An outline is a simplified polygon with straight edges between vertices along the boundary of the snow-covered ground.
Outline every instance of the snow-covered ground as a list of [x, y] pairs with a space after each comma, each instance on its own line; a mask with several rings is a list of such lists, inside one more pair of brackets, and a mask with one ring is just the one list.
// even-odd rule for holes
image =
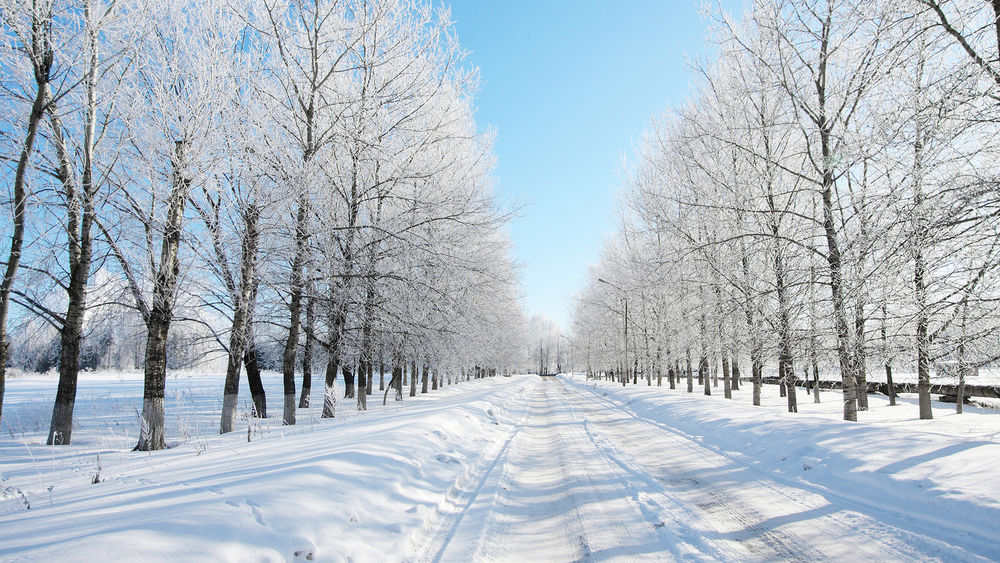
[[954, 415], [954, 405], [935, 403], [935, 421], [918, 421], [915, 396], [905, 395], [896, 407], [888, 407], [885, 397], [871, 395], [871, 411], [859, 413], [862, 423], [842, 422], [840, 391], [823, 392], [820, 405], [799, 390], [800, 414], [788, 414], [775, 386], [766, 386], [762, 409], [749, 405], [749, 384], [727, 401], [716, 388], [712, 397], [661, 388], [640, 386], [623, 388], [606, 382], [576, 380], [570, 386], [593, 403], [589, 422], [600, 429], [612, 447], [651, 489], [683, 505], [685, 519], [705, 542], [722, 550], [722, 559], [967, 560], [1000, 558], [1000, 471], [994, 461], [1000, 456], [1000, 411], [967, 406], [966, 414]]
[[[217, 436], [221, 378], [193, 376], [168, 380], [168, 436], [172, 449], [150, 453], [129, 452], [135, 440], [135, 408], [141, 404], [141, 378], [132, 375], [97, 377], [88, 374], [80, 387], [72, 446], [46, 447], [47, 413], [56, 386], [52, 378], [18, 379], [8, 382], [0, 449], [3, 499], [0, 503], [0, 561], [132, 561], [154, 559], [230, 561], [303, 559], [373, 561], [406, 559], [415, 549], [412, 541], [457, 483], [476, 470], [480, 458], [505, 441], [524, 404], [518, 399], [536, 379], [528, 376], [479, 380], [446, 387], [423, 396], [382, 407], [380, 394], [368, 412], [359, 414], [351, 403], [342, 403], [336, 420], [320, 420], [318, 407], [299, 412], [296, 427], [280, 426], [280, 377], [265, 378], [272, 419], [245, 421], [238, 432]], [[92, 484], [99, 456], [101, 483]], [[313, 404], [321, 404], [321, 390], [313, 389]]]
[[[971, 386], [1000, 386], [1000, 370], [996, 367], [983, 367], [966, 377], [966, 385]], [[941, 371], [937, 366], [933, 366], [929, 373], [931, 385], [959, 385], [959, 378], [956, 372]], [[904, 369], [912, 366], [898, 364], [893, 367], [893, 380], [895, 384], [902, 384], [917, 385], [917, 373], [912, 369]], [[886, 377], [883, 366], [873, 363], [869, 363], [866, 374], [867, 382], [886, 383]], [[839, 382], [841, 377], [839, 367], [828, 365], [821, 365], [819, 371], [820, 381]], [[767, 362], [764, 368], [764, 377], [778, 377], [778, 366], [776, 362]], [[800, 379], [806, 375], [802, 370], [797, 374]]]
[[[21, 378], [9, 382], [0, 439], [0, 560], [131, 561], [135, 560], [518, 561], [620, 560], [975, 560], [1000, 557], [1000, 411], [971, 407], [962, 415], [953, 415], [953, 405], [935, 404], [935, 421], [917, 421], [914, 399], [906, 395], [895, 408], [876, 395], [857, 425], [839, 421], [839, 391], [824, 392], [821, 405], [800, 393], [800, 414], [786, 414], [775, 386], [766, 387], [764, 407], [750, 406], [748, 384], [733, 401], [644, 385], [623, 387], [578, 376], [493, 378], [464, 383], [363, 413], [344, 403], [335, 420], [320, 420], [317, 408], [300, 411], [297, 427], [280, 426], [280, 379], [271, 374], [266, 380], [272, 419], [244, 419], [238, 433], [216, 436], [221, 378], [191, 375], [168, 381], [168, 451], [132, 453], [141, 379], [131, 374], [87, 375], [81, 385], [73, 445], [55, 448], [43, 446], [55, 384], [51, 377]], [[91, 483], [100, 463], [100, 483]]]

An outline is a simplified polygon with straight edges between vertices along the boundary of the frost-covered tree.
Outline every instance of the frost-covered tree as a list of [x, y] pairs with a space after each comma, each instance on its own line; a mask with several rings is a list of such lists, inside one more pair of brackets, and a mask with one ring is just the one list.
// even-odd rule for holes
[[[233, 430], [242, 368], [246, 369], [256, 416], [267, 416], [260, 368], [280, 363], [283, 374], [283, 423], [295, 423], [295, 366], [301, 358], [304, 380], [299, 406], [307, 407], [314, 362], [326, 361], [324, 416], [335, 415], [334, 381], [341, 373], [347, 393], [365, 410], [375, 371], [394, 374], [389, 386], [401, 396], [403, 375], [409, 372], [411, 393], [432, 391], [444, 384], [520, 369], [526, 323], [518, 303], [517, 272], [503, 228], [508, 216], [493, 193], [493, 137], [476, 126], [473, 95], [478, 73], [465, 62], [446, 9], [418, 0], [132, 2], [128, 0], [4, 4], [5, 44], [3, 116], [7, 162], [23, 161], [12, 177], [13, 239], [2, 301], [18, 306], [13, 337], [19, 362], [37, 358], [65, 373], [53, 417], [52, 443], [68, 442], [81, 349], [88, 359], [143, 367], [145, 377], [139, 451], [166, 447], [163, 406], [167, 370], [207, 358], [226, 358], [220, 431]], [[45, 191], [35, 197], [38, 222], [28, 215], [29, 179]], [[30, 283], [14, 284], [19, 258]], [[37, 97], [39, 115], [27, 111]]]
[[188, 200], [199, 195], [199, 190], [210, 192], [218, 188], [214, 175], [218, 164], [226, 158], [225, 121], [240, 118], [233, 111], [234, 84], [239, 82], [236, 75], [246, 66], [238, 59], [247, 53], [238, 47], [243, 37], [242, 9], [234, 3], [169, 3], [136, 7], [127, 13], [140, 41], [130, 62], [120, 103], [131, 104], [123, 121], [132, 142], [117, 192], [117, 224], [106, 224], [108, 241], [131, 288], [135, 304], [143, 317], [147, 330], [144, 365], [145, 383], [141, 421], [142, 429], [136, 450], [152, 450], [165, 448], [163, 400], [166, 376], [168, 336], [180, 285], [190, 263], [182, 257], [182, 237], [189, 227]]

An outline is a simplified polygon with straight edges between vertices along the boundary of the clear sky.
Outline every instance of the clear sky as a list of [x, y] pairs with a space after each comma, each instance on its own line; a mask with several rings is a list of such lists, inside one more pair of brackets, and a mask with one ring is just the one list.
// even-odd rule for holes
[[[587, 265], [597, 261], [604, 241], [614, 232], [624, 158], [629, 157], [653, 115], [687, 98], [690, 80], [686, 60], [699, 57], [709, 48], [706, 39], [707, 22], [698, 13], [703, 0], [453, 0], [449, 1], [461, 45], [472, 51], [468, 61], [481, 69], [482, 82], [477, 101], [479, 126], [496, 128], [497, 180], [505, 201], [525, 205], [510, 227], [516, 259], [521, 263], [527, 315], [545, 313], [567, 332], [573, 299], [584, 283]], [[740, 0], [723, 0], [728, 10], [741, 5]]]

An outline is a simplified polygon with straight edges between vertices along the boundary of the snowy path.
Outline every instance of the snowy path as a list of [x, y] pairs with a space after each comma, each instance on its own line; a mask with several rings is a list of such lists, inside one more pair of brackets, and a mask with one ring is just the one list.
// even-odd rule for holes
[[935, 559], [977, 559], [964, 547], [936, 539], [935, 534], [949, 534], [935, 523], [922, 522], [917, 513], [904, 518], [890, 510], [878, 511], [864, 505], [858, 506], [830, 491], [823, 495], [809, 487], [789, 483], [711, 447], [701, 445], [699, 438], [687, 435], [660, 422], [636, 415], [620, 405], [593, 393], [574, 396], [580, 409], [585, 411], [596, 442], [605, 444], [606, 454], [620, 460], [637, 482], [647, 484], [650, 504], [668, 507], [684, 506], [688, 525], [700, 531], [723, 559], [745, 560], [876, 560], [907, 561]]
[[782, 478], [655, 419], [641, 416], [590, 387], [547, 377], [532, 388], [525, 415], [504, 447], [482, 469], [475, 484], [441, 520], [419, 559], [435, 561], [473, 561], [688, 560], [759, 561], [782, 560], [975, 560], [997, 556], [996, 537], [977, 537], [918, 513], [905, 513], [905, 506], [882, 509], [851, 496]]
[[[764, 408], [751, 406], [746, 395], [730, 400], [661, 387], [623, 386], [576, 377], [540, 378], [528, 375], [470, 381], [363, 413], [342, 402], [336, 419], [320, 419], [317, 407], [301, 410], [298, 426], [282, 427], [279, 419], [247, 420], [249, 431], [215, 436], [217, 377], [173, 379], [172, 411], [191, 433], [166, 450], [146, 455], [128, 451], [133, 440], [119, 430], [135, 422], [133, 404], [120, 398], [139, 389], [141, 374], [127, 381], [91, 379], [84, 388], [74, 446], [43, 447], [45, 414], [34, 407], [39, 397], [54, 395], [55, 380], [16, 381], [8, 388], [11, 405], [0, 440], [0, 561], [274, 561], [305, 560], [341, 562], [394, 561], [839, 561], [1000, 560], [1000, 411], [954, 416], [941, 409], [933, 421], [914, 421], [915, 405], [887, 408], [875, 396], [865, 424], [839, 422], [836, 392], [797, 415], [783, 413], [775, 388], [766, 388]], [[280, 375], [266, 380], [279, 401]], [[91, 484], [99, 467], [100, 483]]]
[[483, 477], [482, 485], [466, 508], [442, 523], [447, 543], [441, 546], [433, 558], [445, 561], [500, 560], [515, 558], [527, 561], [571, 561], [585, 559], [657, 559], [664, 543], [656, 528], [632, 499], [615, 466], [602, 457], [587, 433], [585, 426], [569, 405], [562, 384], [547, 377], [531, 390], [527, 410], [515, 437], [503, 453], [500, 463], [492, 465]]

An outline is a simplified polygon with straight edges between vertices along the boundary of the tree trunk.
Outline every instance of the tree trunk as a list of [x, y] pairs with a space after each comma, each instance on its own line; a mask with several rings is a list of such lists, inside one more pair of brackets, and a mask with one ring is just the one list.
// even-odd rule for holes
[[924, 279], [924, 268], [922, 251], [918, 247], [915, 252], [914, 269], [914, 276], [915, 294], [917, 302], [915, 345], [917, 358], [917, 383], [919, 414], [919, 419], [933, 419], [930, 394], [930, 359], [928, 327], [929, 321], [926, 306], [926, 291]]
[[66, 322], [60, 332], [60, 346], [59, 381], [51, 419], [47, 445], [70, 445], [73, 423], [73, 413], [78, 379], [80, 343], [82, 336], [83, 314], [82, 304], [75, 300], [71, 300]]
[[336, 399], [335, 394], [335, 383], [338, 367], [338, 361], [332, 355], [328, 360], [326, 367], [325, 378], [324, 403], [321, 418], [335, 418]]
[[[73, 424], [73, 416], [79, 369], [79, 360], [85, 311], [87, 302], [87, 285], [92, 262], [92, 228], [95, 217], [94, 198], [96, 190], [92, 178], [95, 108], [96, 43], [92, 42], [92, 59], [87, 78], [87, 108], [82, 181], [78, 190], [72, 171], [72, 162], [55, 105], [50, 101], [48, 105], [53, 133], [53, 139], [60, 162], [58, 176], [64, 187], [67, 210], [67, 224], [69, 271], [70, 279], [67, 289], [68, 304], [60, 332], [59, 382], [47, 441], [48, 445], [70, 444]], [[86, 7], [89, 19], [90, 9], [89, 3]]]
[[782, 396], [787, 398], [788, 412], [797, 412], [796, 394], [794, 382], [795, 377], [793, 368], [791, 347], [792, 331], [785, 276], [784, 257], [778, 213], [778, 209], [771, 191], [772, 186], [768, 185], [769, 192], [767, 198], [771, 216], [771, 230], [774, 242], [773, 264], [778, 311], [777, 333], [778, 338], [779, 384]]
[[655, 363], [656, 363], [656, 368], [657, 386], [660, 387], [662, 386], [662, 378], [663, 374], [662, 359], [662, 349], [659, 345], [657, 348]]
[[817, 346], [815, 332], [815, 324], [813, 321], [813, 329], [810, 338], [810, 348], [809, 352], [812, 369], [812, 390], [815, 405], [820, 403], [820, 389]]
[[[959, 379], [956, 391], [956, 414], [962, 414], [965, 397], [966, 373], [966, 367], [963, 360], [960, 359], [958, 369], [959, 375]], [[962, 353], [960, 351], [960, 358]]]
[[867, 374], [865, 344], [865, 327], [866, 321], [864, 315], [863, 305], [858, 297], [859, 301], [855, 307], [855, 352], [854, 361], [857, 371], [856, 380], [856, 394], [859, 411], [868, 411]]
[[896, 394], [893, 381], [892, 374], [892, 368], [891, 363], [887, 361], [885, 364], [885, 368], [887, 388], [889, 399], [889, 406], [896, 406]]
[[699, 363], [699, 379], [702, 379], [704, 384], [704, 394], [708, 396], [712, 395], [711, 388], [711, 384], [709, 370], [710, 369], [708, 357], [707, 355], [703, 353], [700, 358]]
[[731, 366], [732, 372], [731, 383], [733, 391], [739, 390], [740, 386], [740, 372], [739, 365], [738, 356], [735, 352], [731, 354]]
[[154, 306], [150, 312], [147, 334], [144, 364], [144, 384], [143, 405], [140, 424], [140, 437], [134, 451], [149, 451], [165, 449], [164, 422], [164, 405], [166, 366], [166, 346], [171, 314], [167, 307], [157, 306], [154, 301]]
[[724, 398], [728, 399], [732, 399], [730, 365], [728, 352], [723, 348], [722, 355], [722, 362], [723, 382]]
[[259, 208], [250, 204], [244, 214], [244, 230], [242, 238], [240, 284], [235, 299], [235, 306], [231, 332], [223, 401], [223, 408], [220, 426], [220, 433], [232, 432], [235, 423], [241, 361], [245, 355], [248, 342], [252, 348], [251, 322], [252, 310], [256, 296], [256, 258], [258, 247], [258, 221], [260, 213]]
[[961, 306], [961, 318], [959, 342], [957, 353], [958, 373], [959, 379], [956, 392], [956, 414], [962, 414], [965, 397], [965, 388], [967, 368], [966, 356], [967, 326], [967, 300], [969, 295], [967, 292]]
[[254, 296], [253, 288], [256, 282], [255, 265], [255, 258], [257, 250], [256, 218], [247, 217], [245, 223], [246, 230], [243, 239], [243, 247], [241, 255], [241, 272], [239, 292], [235, 297], [236, 301], [231, 331], [223, 398], [223, 405], [220, 426], [220, 433], [228, 433], [234, 429], [236, 415], [241, 363], [244, 359], [245, 349], [248, 341], [249, 319], [249, 309]]
[[314, 335], [315, 321], [315, 299], [310, 290], [310, 294], [307, 299], [306, 312], [306, 338], [303, 350], [302, 365], [303, 382], [298, 408], [308, 408], [310, 405], [313, 358], [315, 341]]
[[763, 382], [763, 369], [761, 352], [758, 348], [751, 351], [751, 372], [753, 389], [752, 390], [752, 404], [755, 406], [761, 406], [761, 394]]
[[782, 379], [787, 392], [787, 404], [788, 412], [793, 413], [797, 413], [797, 399], [795, 381], [795, 377], [792, 358], [789, 353], [780, 364], [780, 368], [783, 372]]
[[240, 370], [243, 360], [243, 342], [244, 338], [243, 329], [237, 329], [238, 324], [244, 325], [243, 313], [238, 310], [234, 316], [233, 325], [230, 340], [230, 352], [228, 356], [226, 373], [224, 385], [223, 402], [220, 426], [220, 434], [231, 432], [234, 428], [236, 417]]
[[169, 198], [158, 269], [153, 286], [152, 304], [147, 321], [147, 334], [144, 367], [144, 381], [143, 404], [140, 437], [134, 450], [143, 451], [157, 450], [166, 448], [164, 433], [164, 405], [166, 370], [166, 347], [180, 267], [179, 258], [179, 248], [185, 208], [191, 183], [184, 175], [184, 165], [186, 146], [184, 142], [176, 141], [172, 185]]
[[417, 371], [417, 365], [415, 359], [412, 359], [410, 364], [409, 379], [409, 396], [412, 397], [416, 396], [416, 389], [418, 372]]
[[[2, 417], [2, 410], [5, 388], [6, 368], [9, 351], [9, 344], [7, 340], [7, 326], [10, 298], [21, 257], [24, 238], [28, 194], [27, 189], [27, 175], [40, 121], [44, 117], [45, 107], [44, 102], [48, 95], [48, 82], [53, 54], [49, 46], [51, 41], [33, 36], [35, 49], [45, 47], [45, 51], [32, 53], [32, 59], [36, 62], [34, 72], [37, 90], [28, 119], [25, 138], [18, 161], [13, 182], [13, 226], [5, 272], [0, 288], [0, 417]], [[48, 28], [40, 24], [33, 32], [37, 34]]]
[[[294, 379], [295, 359], [298, 347], [301, 315], [301, 305], [303, 290], [303, 271], [308, 250], [308, 227], [309, 205], [307, 195], [301, 195], [298, 200], [295, 222], [295, 248], [292, 260], [289, 281], [289, 326], [282, 358], [282, 369], [283, 383], [290, 381], [294, 390]], [[310, 405], [305, 372], [299, 407], [304, 409]], [[310, 339], [312, 332], [311, 326], [307, 331], [306, 351], [308, 352], [310, 363], [312, 349]], [[308, 307], [313, 307], [312, 298], [310, 295]], [[288, 413], [284, 412], [283, 420], [288, 418]], [[286, 396], [289, 387], [285, 386]], [[311, 381], [311, 364], [309, 377]], [[308, 318], [306, 323], [313, 322]], [[310, 160], [307, 155], [304, 160]]]
[[[842, 286], [841, 258], [833, 214], [832, 190], [833, 182], [833, 172], [828, 170], [824, 173], [823, 192], [824, 226], [828, 248], [827, 257], [830, 273], [835, 328], [838, 339], [838, 353], [841, 372], [843, 399], [843, 418], [847, 421], [857, 421], [857, 404], [855, 388], [855, 371], [852, 360], [851, 346]], [[829, 143], [829, 135], [823, 135], [824, 146]], [[827, 154], [826, 158], [833, 158]]]
[[247, 373], [247, 379], [253, 404], [253, 411], [252, 415], [257, 418], [267, 418], [267, 408], [265, 390], [262, 381], [258, 355], [252, 334], [252, 328], [248, 326], [248, 336], [247, 349], [244, 354], [244, 363]]
[[814, 359], [812, 363], [812, 369], [813, 391], [814, 403], [819, 404], [820, 402], [820, 388], [818, 362]]
[[822, 172], [820, 182], [822, 205], [822, 219], [827, 248], [826, 256], [829, 271], [834, 324], [837, 337], [837, 345], [841, 374], [843, 398], [843, 419], [849, 421], [857, 421], [857, 403], [855, 385], [855, 367], [853, 363], [847, 312], [843, 293], [842, 260], [834, 214], [833, 192], [835, 185], [835, 172], [833, 168], [836, 159], [832, 148], [833, 126], [826, 118], [827, 92], [827, 64], [831, 23], [832, 17], [828, 11], [824, 23], [819, 55], [818, 79], [815, 81], [819, 110], [816, 123], [819, 135]]
[[345, 393], [344, 398], [355, 398], [355, 375], [352, 367], [345, 363], [341, 367], [341, 371], [345, 384]]
[[732, 355], [731, 366], [732, 373], [731, 380], [732, 390], [739, 390], [739, 381], [741, 376], [740, 371], [738, 357], [734, 354]]
[[395, 401], [402, 401], [403, 395], [402, 388], [403, 390], [403, 379], [405, 372], [404, 360], [401, 354], [393, 361], [393, 377], [395, 384]]
[[686, 351], [686, 364], [687, 386], [687, 393], [693, 393], [693, 376], [691, 356], [690, 347]]
[[383, 405], [385, 405], [387, 396], [390, 391], [394, 391], [396, 401], [402, 401], [402, 384], [403, 372], [402, 363], [398, 355], [394, 353], [392, 360], [392, 372], [388, 387], [385, 391], [383, 398]]
[[423, 364], [421, 382], [421, 394], [426, 394], [428, 391], [428, 382], [430, 368], [425, 359], [425, 363]]
[[358, 379], [357, 402], [357, 407], [359, 411], [363, 411], [367, 409], [367, 396], [369, 393], [369, 380], [371, 376], [371, 362], [367, 360], [359, 361], [358, 368]]
[[338, 302], [335, 294], [328, 313], [328, 332], [329, 336], [328, 353], [328, 361], [326, 371], [326, 382], [324, 404], [322, 418], [334, 418], [334, 411], [336, 402], [334, 384], [339, 366], [342, 347], [343, 326], [346, 319], [342, 304]]
[[[282, 373], [282, 384], [283, 398], [282, 421], [283, 425], [296, 425], [296, 387], [294, 375], [294, 357], [293, 359], [293, 369], [286, 374], [283, 368]], [[266, 402], [263, 391], [263, 386], [261, 386], [261, 402], [266, 410]], [[256, 350], [254, 350], [254, 356], [256, 361]], [[257, 376], [258, 382], [260, 377], [258, 372]], [[255, 404], [257, 403], [255, 398]]]
[[[360, 393], [362, 389], [366, 395], [371, 393], [372, 381], [372, 368], [374, 349], [374, 345], [372, 340], [375, 292], [375, 280], [369, 275], [364, 278], [365, 286], [365, 302], [362, 309], [363, 317], [361, 322], [362, 328], [362, 337], [359, 361], [359, 379], [363, 379], [363, 382], [359, 381]], [[369, 252], [368, 267], [369, 271], [373, 270], [374, 257]], [[359, 409], [362, 402], [359, 396]]]

